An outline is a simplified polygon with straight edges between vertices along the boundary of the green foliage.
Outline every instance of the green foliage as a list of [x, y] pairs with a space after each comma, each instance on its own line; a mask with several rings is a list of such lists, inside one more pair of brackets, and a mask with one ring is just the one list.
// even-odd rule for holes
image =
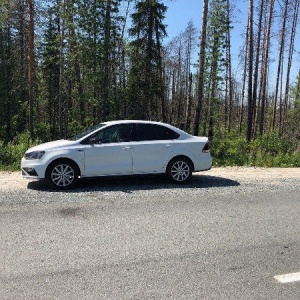
[[4, 142], [0, 140], [0, 170], [19, 170], [20, 168], [20, 162], [22, 157], [27, 149], [37, 144], [41, 143], [41, 140], [31, 141], [29, 132], [25, 132], [19, 135], [18, 136], [18, 137], [11, 141], [6, 144], [4, 144]]
[[238, 137], [235, 133], [231, 133], [225, 139], [215, 139], [212, 146], [212, 154], [215, 166], [246, 166], [269, 167], [300, 167], [300, 147], [297, 147], [297, 141], [292, 139], [285, 138], [281, 138], [275, 133], [267, 134], [249, 143], [247, 141], [244, 137]]
[[132, 38], [130, 45], [130, 58], [132, 65], [128, 77], [128, 99], [132, 108], [130, 113], [134, 118], [151, 119], [158, 119], [165, 116], [159, 116], [159, 110], [163, 111], [164, 85], [162, 75], [162, 54], [163, 50], [162, 45], [162, 41], [166, 34], [166, 27], [163, 22], [167, 8], [160, 0], [148, 0], [135, 3], [135, 11], [132, 15], [132, 26], [129, 31]]
[[221, 139], [214, 139], [212, 147], [212, 155], [214, 159], [214, 165], [219, 166], [230, 166], [234, 165], [239, 166], [247, 165], [249, 163], [248, 160], [249, 158], [247, 154], [249, 147], [247, 142], [245, 138], [239, 137], [234, 134], [230, 134], [227, 138]]
[[[300, 146], [297, 146], [297, 141], [286, 138], [280, 138], [275, 133], [266, 135], [258, 139], [248, 143], [244, 137], [240, 137], [236, 132], [232, 132], [225, 138], [214, 138], [212, 146], [212, 153], [214, 166], [245, 166], [268, 167], [300, 167]], [[31, 147], [42, 142], [41, 140], [32, 141], [30, 138], [29, 131], [21, 134], [15, 139], [6, 144], [2, 141], [0, 141], [0, 170], [19, 170], [20, 166], [20, 161], [26, 150]], [[74, 123], [71, 131], [76, 131], [79, 125]]]
[[228, 14], [228, 4], [227, 0], [214, 0], [210, 2], [210, 11], [208, 21], [208, 33], [206, 49], [207, 54], [206, 61], [206, 66], [209, 74], [209, 78], [207, 78], [208, 88], [209, 90], [212, 86], [211, 81], [215, 82], [215, 86], [220, 89], [225, 77], [224, 72], [226, 61], [225, 57], [227, 44], [226, 38], [226, 34], [230, 26], [230, 20]]

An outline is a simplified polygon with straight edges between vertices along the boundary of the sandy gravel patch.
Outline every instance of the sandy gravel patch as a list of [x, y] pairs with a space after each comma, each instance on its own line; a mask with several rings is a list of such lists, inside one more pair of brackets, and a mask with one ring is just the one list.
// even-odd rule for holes
[[[212, 168], [211, 170], [203, 172], [199, 172], [198, 174], [223, 178], [234, 180], [241, 182], [241, 183], [246, 181], [263, 182], [278, 184], [282, 181], [288, 179], [300, 179], [300, 168], [265, 168], [243, 167], [222, 167], [220, 168]], [[21, 172], [0, 172], [0, 191], [3, 190], [26, 189], [28, 184], [30, 180], [21, 178]]]
[[22, 178], [21, 176], [21, 172], [5, 172], [1, 171], [0, 174], [0, 191], [3, 190], [19, 189], [23, 189], [27, 188], [28, 181]]
[[204, 172], [208, 175], [222, 177], [235, 180], [240, 179], [255, 179], [259, 180], [280, 179], [284, 178], [286, 179], [290, 178], [291, 179], [300, 178], [300, 168], [266, 168], [244, 167], [221, 167], [219, 168], [213, 168], [207, 172]]

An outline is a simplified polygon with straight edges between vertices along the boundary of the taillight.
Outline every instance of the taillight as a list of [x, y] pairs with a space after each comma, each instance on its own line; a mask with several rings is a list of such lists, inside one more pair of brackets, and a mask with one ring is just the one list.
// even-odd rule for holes
[[210, 152], [211, 148], [210, 142], [207, 142], [204, 147], [203, 146], [202, 152], [206, 153]]

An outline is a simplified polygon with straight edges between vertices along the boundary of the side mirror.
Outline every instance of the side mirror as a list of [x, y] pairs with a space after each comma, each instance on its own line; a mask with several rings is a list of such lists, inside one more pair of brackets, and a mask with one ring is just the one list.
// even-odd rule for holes
[[82, 144], [88, 145], [101, 144], [101, 142], [95, 137], [91, 137], [89, 138], [88, 138], [83, 141], [82, 140]]
[[98, 139], [96, 137], [92, 137], [88, 139], [88, 144], [95, 144], [99, 143]]

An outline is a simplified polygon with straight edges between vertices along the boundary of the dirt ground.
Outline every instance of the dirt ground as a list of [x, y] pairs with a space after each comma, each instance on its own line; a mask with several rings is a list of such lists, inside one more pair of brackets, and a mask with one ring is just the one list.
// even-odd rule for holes
[[[293, 179], [300, 178], [300, 168], [265, 168], [243, 167], [225, 167], [221, 168], [213, 168], [208, 171], [197, 173], [200, 174], [224, 178], [238, 181], [242, 182], [251, 180], [256, 181], [260, 181], [270, 180], [280, 182], [280, 180], [289, 178]], [[29, 180], [21, 178], [21, 172], [0, 172], [0, 191], [3, 190], [26, 189], [28, 184]]]

